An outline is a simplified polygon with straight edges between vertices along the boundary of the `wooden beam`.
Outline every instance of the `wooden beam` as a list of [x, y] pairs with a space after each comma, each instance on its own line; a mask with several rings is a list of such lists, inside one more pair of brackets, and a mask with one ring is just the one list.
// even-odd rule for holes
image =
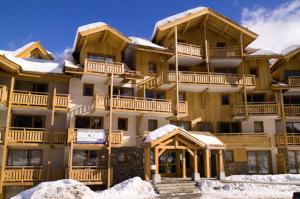
[[11, 78], [9, 94], [7, 111], [6, 116], [6, 120], [5, 131], [3, 139], [2, 159], [1, 163], [1, 167], [0, 184], [0, 192], [2, 196], [3, 189], [4, 173], [6, 168], [7, 156], [8, 146], [7, 148], [8, 141], [7, 137], [11, 123], [10, 125], [11, 117], [12, 100], [13, 94], [15, 81], [15, 77], [13, 75]]
[[179, 177], [181, 172], [180, 171], [180, 150], [176, 150], [176, 176]]
[[111, 141], [112, 127], [112, 123], [113, 117], [112, 119], [113, 114], [113, 110], [112, 106], [113, 102], [113, 81], [114, 75], [113, 70], [111, 74], [110, 92], [110, 98], [109, 115], [109, 126], [108, 143], [108, 172], [107, 183], [107, 187], [109, 188], [112, 182], [111, 181], [111, 149]]
[[175, 60], [176, 76], [176, 117], [178, 121], [179, 119], [179, 78], [178, 63], [178, 59], [177, 44], [178, 40], [177, 36], [178, 38], [177, 27], [176, 25], [174, 28], [175, 35], [174, 39], [175, 45]]
[[155, 152], [154, 156], [155, 160], [155, 174], [159, 174], [159, 160], [158, 151], [158, 147], [155, 147]]
[[198, 157], [197, 150], [194, 150], [194, 173], [198, 173]]
[[185, 152], [186, 152], [184, 148], [182, 151], [182, 177], [185, 178], [186, 178], [186, 159]]
[[217, 157], [217, 165], [218, 171], [218, 175], [220, 178], [223, 172], [224, 174], [224, 167], [223, 154], [222, 150], [218, 150]]
[[104, 42], [107, 36], [108, 32], [108, 30], [106, 30], [101, 40], [101, 43], [105, 43]]
[[211, 164], [210, 155], [210, 151], [209, 149], [205, 149], [204, 157], [205, 159], [204, 163], [205, 169], [204, 167], [205, 172], [205, 176], [208, 178], [212, 177], [211, 176]]
[[170, 38], [173, 33], [174, 33], [174, 29], [171, 29], [166, 38], [166, 39]]
[[145, 146], [144, 151], [144, 179], [146, 180], [150, 180], [151, 176], [150, 165], [150, 148], [149, 146]]
[[188, 21], [185, 26], [183, 32], [184, 35], [188, 29], [190, 25], [190, 22], [192, 21]]
[[218, 41], [223, 34], [224, 34], [227, 29], [229, 25], [227, 23], [224, 28], [222, 30], [218, 35], [216, 40]]
[[243, 86], [243, 91], [245, 107], [245, 116], [247, 120], [248, 118], [248, 110], [247, 99], [246, 84], [246, 79], [245, 70], [244, 57], [243, 52], [244, 54], [243, 49], [243, 34], [241, 31], [240, 38], [240, 44], [241, 52], [242, 66]]

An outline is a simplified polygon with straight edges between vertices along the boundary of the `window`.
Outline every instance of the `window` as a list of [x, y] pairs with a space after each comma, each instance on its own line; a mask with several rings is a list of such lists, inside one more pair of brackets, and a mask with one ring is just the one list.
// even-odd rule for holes
[[233, 162], [234, 160], [233, 151], [226, 151], [225, 154], [225, 162]]
[[300, 104], [300, 97], [298, 96], [284, 96], [284, 104]]
[[179, 93], [179, 101], [186, 101], [186, 93]]
[[126, 162], [127, 160], [127, 153], [125, 152], [118, 152], [117, 157], [117, 161], [120, 162]]
[[198, 131], [209, 132], [213, 132], [213, 125], [209, 122], [198, 122], [197, 125], [197, 129]]
[[300, 151], [288, 151], [288, 165], [289, 173], [298, 173], [299, 175], [300, 171]]
[[113, 95], [122, 96], [134, 96], [134, 90], [133, 88], [121, 87], [114, 87], [113, 90]]
[[118, 118], [118, 130], [122, 130], [127, 131], [128, 129], [128, 119], [126, 118]]
[[264, 132], [264, 126], [263, 121], [254, 121], [254, 132], [256, 133], [260, 133]]
[[35, 92], [43, 92], [47, 93], [48, 91], [48, 83], [44, 82], [33, 82], [20, 80], [16, 80], [15, 89], [18, 90], [28, 91]]
[[165, 93], [162, 91], [156, 91], [150, 90], [146, 90], [146, 98], [153, 99], [165, 99]]
[[75, 128], [80, 128], [97, 129], [103, 129], [103, 117], [96, 117], [80, 116], [76, 116], [75, 121]]
[[88, 60], [93, 61], [99, 61], [111, 63], [113, 62], [113, 58], [109, 56], [105, 56], [97, 55], [89, 54], [88, 56]]
[[215, 73], [222, 73], [230, 75], [231, 74], [237, 74], [237, 67], [215, 67], [214, 70]]
[[289, 78], [287, 77], [300, 76], [300, 70], [285, 70], [284, 73], [284, 79], [286, 80]]
[[222, 133], [237, 133], [241, 132], [241, 130], [240, 123], [238, 122], [219, 122], [219, 132]]
[[91, 84], [84, 83], [83, 86], [83, 96], [93, 96], [94, 94], [94, 86], [95, 85]]
[[157, 73], [157, 68], [156, 63], [150, 62], [148, 64], [148, 72], [151, 73]]
[[287, 133], [300, 133], [300, 123], [296, 122], [287, 122], [286, 125], [286, 129]]
[[73, 153], [73, 166], [99, 166], [99, 151], [89, 150], [74, 150]]
[[19, 127], [36, 128], [45, 128], [45, 116], [35, 115], [13, 115], [12, 118], [12, 126], [15, 127]]
[[223, 105], [230, 105], [229, 96], [230, 95], [221, 95], [222, 106]]
[[148, 122], [148, 131], [155, 131], [153, 130], [157, 129], [158, 125], [158, 121], [157, 120], [149, 119]]
[[249, 174], [266, 174], [270, 173], [270, 152], [268, 151], [248, 151], [248, 170]]
[[191, 129], [191, 125], [189, 121], [171, 121], [171, 124], [173, 124], [188, 131], [192, 130]]
[[[183, 66], [179, 65], [178, 67], [178, 71], [190, 71], [190, 68], [187, 66]], [[169, 67], [169, 71], [176, 71], [176, 66], [174, 64], [170, 64]]]
[[250, 68], [249, 71], [250, 75], [254, 75], [255, 77], [259, 77], [258, 71], [257, 67], [253, 68]]
[[18, 149], [8, 150], [7, 165], [10, 166], [41, 166], [42, 162], [42, 150], [34, 150]]
[[225, 48], [226, 47], [226, 43], [224, 42], [217, 42], [216, 45], [218, 48]]
[[265, 95], [263, 94], [247, 94], [247, 102], [264, 102], [265, 100]]

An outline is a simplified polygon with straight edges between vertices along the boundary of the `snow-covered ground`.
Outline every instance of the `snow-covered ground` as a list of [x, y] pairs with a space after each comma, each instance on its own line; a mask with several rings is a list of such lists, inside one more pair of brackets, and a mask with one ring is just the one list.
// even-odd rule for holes
[[[201, 191], [203, 199], [231, 199], [235, 198], [252, 199], [288, 199], [292, 198], [293, 192], [300, 191], [300, 186], [291, 184], [300, 184], [300, 175], [294, 174], [284, 174], [282, 175], [235, 175], [227, 177], [226, 180], [231, 181], [230, 183], [223, 183], [219, 181], [213, 180], [204, 180], [198, 183], [199, 190]], [[271, 184], [275, 182], [277, 184]], [[232, 181], [237, 181], [233, 183]]]
[[68, 179], [64, 180], [60, 180], [51, 182], [44, 182], [28, 190], [22, 192], [11, 198], [14, 199], [57, 199], [55, 198], [64, 199], [112, 199], [116, 198], [121, 199], [143, 199], [145, 198], [150, 199], [155, 197], [156, 195], [150, 183], [145, 181], [138, 177], [134, 177], [112, 187], [104, 191], [100, 192], [95, 192], [85, 185], [77, 181]]

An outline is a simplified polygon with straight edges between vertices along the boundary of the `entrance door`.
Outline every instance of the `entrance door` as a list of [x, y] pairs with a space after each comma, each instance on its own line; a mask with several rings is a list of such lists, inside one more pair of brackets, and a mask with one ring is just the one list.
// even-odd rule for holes
[[176, 177], [176, 153], [175, 151], [167, 150], [159, 157], [159, 173], [162, 175], [160, 176], [171, 177]]

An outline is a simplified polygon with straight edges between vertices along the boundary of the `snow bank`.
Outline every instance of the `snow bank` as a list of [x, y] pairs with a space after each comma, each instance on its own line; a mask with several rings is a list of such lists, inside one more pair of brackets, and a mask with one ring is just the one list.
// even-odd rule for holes
[[[234, 175], [226, 177], [226, 180], [233, 181], [252, 182], [258, 182], [277, 183], [296, 183], [300, 184], [300, 174], [279, 174], [277, 175]], [[299, 186], [299, 190], [300, 192], [300, 188]]]
[[90, 188], [83, 184], [79, 182], [69, 179], [65, 179], [67, 180], [60, 180], [52, 182], [45, 182], [41, 183], [35, 187], [32, 188], [22, 192], [15, 196], [10, 199], [14, 199], [52, 199], [57, 198], [64, 199], [78, 199], [82, 198], [87, 199], [96, 199], [98, 198], [97, 194], [90, 189]]
[[149, 40], [137, 37], [131, 36], [132, 37], [128, 37], [132, 40], [132, 44], [134, 44], [144, 46], [155, 48], [165, 50], [168, 49], [162, 46], [156, 45], [158, 44], [153, 43], [150, 41]]
[[152, 38], [153, 39], [155, 35], [156, 31], [156, 30], [159, 26], [164, 25], [171, 22], [186, 16], [201, 11], [205, 9], [207, 9], [207, 7], [195, 7], [197, 8], [190, 9], [185, 11], [168, 17], [161, 20], [157, 22], [156, 23], [153, 31]]
[[293, 192], [299, 191], [300, 187], [295, 185], [269, 185], [265, 184], [243, 183], [221, 183], [220, 181], [212, 180], [203, 180], [198, 183], [198, 187], [202, 194], [201, 198], [210, 199], [219, 199], [224, 198], [228, 199], [229, 198], [233, 199], [234, 198], [238, 199], [242, 198], [247, 199], [256, 199], [258, 198], [263, 199], [267, 199], [292, 198]]
[[134, 177], [112, 187], [106, 190], [99, 193], [99, 197], [103, 199], [116, 199], [114, 198], [122, 199], [126, 199], [131, 198], [129, 199], [140, 198], [154, 198], [156, 195], [152, 186], [149, 182], [144, 181], [139, 177]]

